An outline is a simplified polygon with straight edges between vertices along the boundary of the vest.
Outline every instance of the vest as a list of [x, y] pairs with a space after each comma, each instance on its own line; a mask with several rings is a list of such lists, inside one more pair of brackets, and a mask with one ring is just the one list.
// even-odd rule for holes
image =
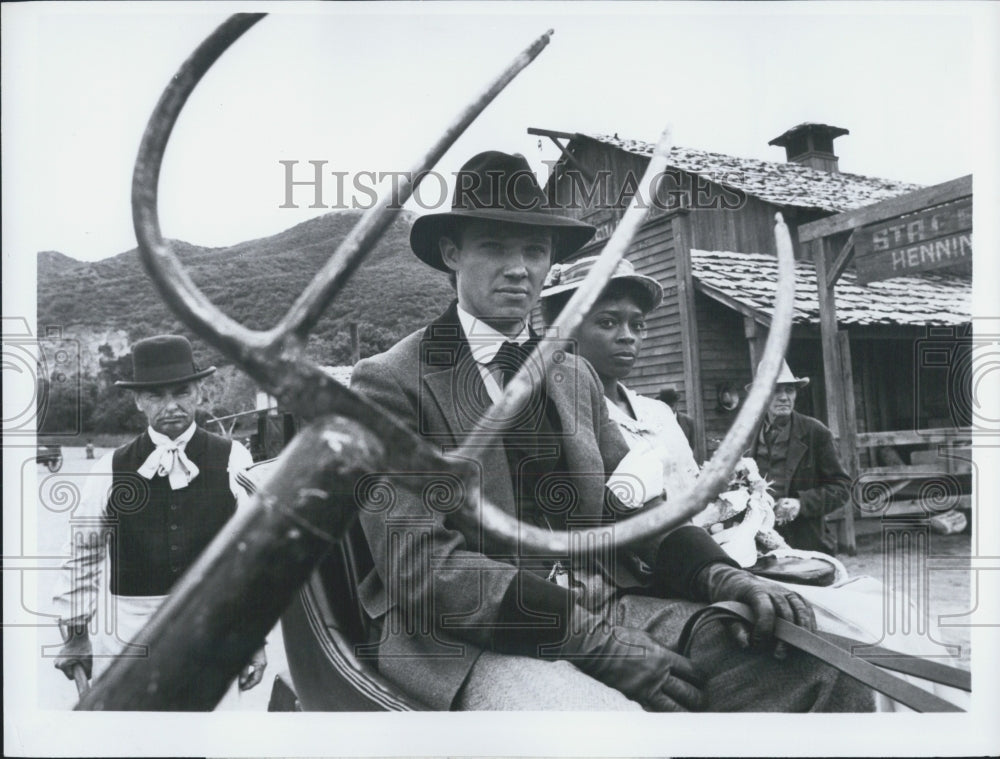
[[786, 463], [791, 427], [790, 419], [786, 424], [768, 429], [766, 422], [761, 428], [756, 439], [754, 458], [757, 464], [759, 473], [771, 481], [771, 493], [775, 500], [788, 496], [789, 478]]
[[149, 481], [137, 474], [137, 470], [155, 448], [147, 432], [114, 452], [112, 462], [113, 482], [107, 505], [107, 514], [113, 533], [110, 551], [111, 566], [110, 589], [114, 595], [141, 596], [165, 595], [235, 512], [236, 503], [229, 484], [228, 463], [232, 444], [230, 440], [204, 431], [198, 428], [185, 448], [186, 456], [199, 467], [199, 475], [185, 488], [172, 491], [167, 477], [155, 476]]

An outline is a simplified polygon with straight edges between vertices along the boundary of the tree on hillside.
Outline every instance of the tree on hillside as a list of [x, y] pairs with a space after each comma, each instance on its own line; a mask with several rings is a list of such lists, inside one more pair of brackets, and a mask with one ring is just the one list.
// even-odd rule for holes
[[36, 428], [39, 435], [74, 435], [86, 430], [86, 426], [96, 402], [96, 388], [92, 382], [86, 382], [81, 376], [65, 377], [54, 371], [52, 376], [47, 377], [39, 373], [36, 394]]
[[115, 381], [132, 378], [132, 358], [130, 353], [116, 357], [111, 346], [105, 343], [97, 348], [100, 354], [95, 403], [85, 427], [87, 431], [100, 432], [138, 432], [144, 429], [146, 425], [145, 419], [136, 407], [132, 394], [115, 385]]
[[[231, 366], [221, 368], [217, 373], [203, 380], [202, 385], [203, 398], [202, 405], [207, 412], [203, 421], [207, 424], [213, 418], [218, 418], [253, 410], [255, 410], [257, 387], [250, 377]], [[213, 432], [230, 435], [237, 420], [224, 420], [222, 429], [211, 428]]]

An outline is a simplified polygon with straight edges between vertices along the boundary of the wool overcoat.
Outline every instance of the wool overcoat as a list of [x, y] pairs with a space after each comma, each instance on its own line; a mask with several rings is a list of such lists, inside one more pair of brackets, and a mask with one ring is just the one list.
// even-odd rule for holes
[[[830, 430], [817, 419], [792, 411], [785, 468], [785, 480], [788, 484], [787, 492], [774, 494], [776, 498], [785, 497], [798, 498], [801, 506], [800, 514], [795, 520], [777, 528], [793, 548], [836, 553], [837, 539], [833, 526], [823, 518], [848, 502], [850, 479], [839, 461]], [[759, 431], [747, 455], [755, 456]]]

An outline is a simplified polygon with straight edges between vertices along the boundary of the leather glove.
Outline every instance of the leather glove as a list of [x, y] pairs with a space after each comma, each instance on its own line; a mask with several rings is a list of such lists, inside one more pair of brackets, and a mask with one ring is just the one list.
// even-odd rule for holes
[[262, 647], [254, 653], [249, 664], [244, 667], [239, 674], [238, 683], [239, 691], [245, 691], [250, 690], [261, 682], [267, 665], [267, 660], [264, 647]]
[[73, 680], [74, 676], [73, 670], [76, 664], [81, 664], [88, 679], [92, 677], [92, 662], [93, 658], [92, 645], [87, 630], [85, 626], [64, 626], [62, 630], [64, 643], [54, 662], [54, 666], [65, 674], [68, 679]]
[[606, 625], [600, 618], [578, 607], [573, 612], [569, 640], [560, 647], [559, 658], [569, 660], [585, 673], [636, 701], [648, 711], [695, 711], [705, 708], [705, 696], [702, 690], [703, 678], [692, 661], [663, 645], [642, 630], [627, 627]]
[[698, 599], [713, 603], [720, 601], [737, 601], [748, 605], [753, 612], [755, 621], [749, 634], [742, 623], [733, 623], [729, 630], [739, 646], [756, 651], [767, 651], [772, 649], [775, 657], [781, 659], [787, 655], [787, 647], [780, 640], [775, 646], [774, 635], [775, 621], [777, 617], [813, 632], [816, 628], [815, 616], [810, 605], [798, 594], [780, 585], [759, 578], [747, 571], [735, 568], [716, 561], [702, 568], [693, 580]]

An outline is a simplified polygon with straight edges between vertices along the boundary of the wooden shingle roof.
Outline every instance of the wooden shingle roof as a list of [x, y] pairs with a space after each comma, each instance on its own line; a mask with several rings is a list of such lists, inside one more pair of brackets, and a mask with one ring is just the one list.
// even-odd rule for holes
[[[902, 277], [859, 285], [853, 270], [847, 269], [841, 276], [835, 288], [835, 295], [838, 323], [846, 325], [881, 325], [946, 326], [960, 325], [971, 321], [972, 286], [970, 276], [930, 272], [915, 277]], [[768, 322], [772, 314], [778, 271], [776, 257], [769, 255], [691, 249], [692, 274], [697, 289], [730, 307]], [[819, 313], [817, 282], [813, 263], [806, 261], [796, 261], [795, 323], [819, 324]]]
[[[676, 146], [671, 150], [668, 162], [671, 167], [700, 175], [712, 182], [736, 189], [765, 201], [781, 205], [811, 208], [835, 212], [851, 210], [918, 189], [921, 185], [854, 174], [825, 172], [795, 163], [766, 161], [739, 157]], [[630, 153], [650, 157], [654, 148], [653, 143], [604, 135], [581, 135]]]

